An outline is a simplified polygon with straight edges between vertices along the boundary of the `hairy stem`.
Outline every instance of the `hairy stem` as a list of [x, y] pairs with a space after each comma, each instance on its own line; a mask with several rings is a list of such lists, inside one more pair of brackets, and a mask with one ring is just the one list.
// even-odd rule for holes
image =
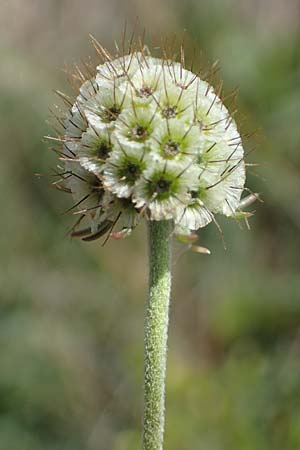
[[149, 221], [149, 264], [150, 268], [149, 277], [149, 297], [146, 310], [145, 329], [145, 356], [144, 379], [144, 412], [143, 435], [143, 450], [163, 450], [164, 425], [165, 419], [165, 387], [167, 344], [169, 315], [169, 308], [171, 284], [171, 235], [173, 227], [172, 221]]

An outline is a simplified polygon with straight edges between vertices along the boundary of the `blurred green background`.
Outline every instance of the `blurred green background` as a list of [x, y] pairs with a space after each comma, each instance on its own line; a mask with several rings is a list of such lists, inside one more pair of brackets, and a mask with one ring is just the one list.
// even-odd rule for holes
[[46, 123], [50, 107], [56, 102], [53, 89], [69, 90], [63, 68], [93, 53], [88, 37], [89, 32], [110, 49], [115, 38], [120, 40], [125, 19], [130, 29], [138, 15], [141, 28], [146, 27], [149, 36], [182, 36], [184, 28], [188, 54], [194, 45], [211, 61], [219, 59], [226, 90], [239, 87], [239, 121], [243, 121], [248, 131], [260, 128], [259, 137], [246, 145], [258, 148], [249, 161], [259, 163], [261, 167], [249, 171], [248, 184], [254, 192], [262, 192], [265, 204], [255, 204], [256, 214], [251, 220], [251, 231], [240, 229], [234, 221], [220, 220], [228, 247], [225, 252], [218, 231], [212, 224], [200, 232], [200, 244], [212, 249], [211, 257], [175, 249], [174, 278], [168, 363], [166, 450], [295, 450], [300, 448], [300, 281], [299, 273], [300, 227], [299, 177], [300, 167], [300, 0], [180, 0], [1, 0], [0, 35], [1, 68], [0, 75], [0, 130], [1, 152], [0, 177], [1, 223], [0, 252], [0, 450], [134, 450], [140, 448], [142, 398], [143, 324], [147, 277], [145, 230], [141, 225], [129, 240], [109, 242], [103, 249], [98, 241], [89, 244], [71, 240], [65, 235], [71, 219], [59, 214], [70, 205], [70, 199], [51, 188], [47, 178], [36, 179], [35, 172], [47, 173], [58, 163], [41, 138], [52, 131]]

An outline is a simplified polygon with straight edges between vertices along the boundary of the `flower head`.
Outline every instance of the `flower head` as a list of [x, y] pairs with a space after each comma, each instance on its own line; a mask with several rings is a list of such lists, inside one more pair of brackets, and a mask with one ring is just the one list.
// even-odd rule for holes
[[183, 64], [166, 59], [152, 58], [143, 48], [138, 51], [130, 50], [129, 54], [114, 59], [103, 50], [106, 60], [98, 66], [94, 76], [84, 81], [65, 121], [64, 134], [61, 138], [65, 163], [64, 181], [66, 190], [72, 193], [75, 203], [74, 207], [88, 222], [86, 229], [74, 231], [72, 235], [79, 235], [88, 240], [108, 232], [115, 237], [126, 235], [135, 227], [142, 216], [147, 220], [173, 220], [178, 233], [189, 234], [215, 220], [214, 214], [236, 217], [245, 182], [245, 169], [243, 145], [234, 120], [220, 98], [211, 86], [197, 75], [183, 67]]

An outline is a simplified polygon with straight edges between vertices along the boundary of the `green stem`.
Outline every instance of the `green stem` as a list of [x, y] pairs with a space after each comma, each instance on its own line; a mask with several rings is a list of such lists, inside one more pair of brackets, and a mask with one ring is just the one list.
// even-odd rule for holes
[[172, 221], [149, 221], [149, 263], [150, 267], [149, 282], [149, 297], [146, 310], [145, 329], [145, 356], [144, 379], [144, 413], [143, 436], [143, 450], [163, 450], [163, 444], [164, 427], [165, 417], [165, 384], [168, 330], [170, 293], [171, 287], [171, 236], [173, 228]]

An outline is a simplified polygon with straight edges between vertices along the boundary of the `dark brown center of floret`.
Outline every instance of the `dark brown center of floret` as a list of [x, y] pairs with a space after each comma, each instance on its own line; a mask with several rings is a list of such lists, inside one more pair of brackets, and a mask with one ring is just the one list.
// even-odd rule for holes
[[136, 165], [132, 163], [128, 164], [127, 168], [128, 172], [132, 175], [135, 175], [139, 170], [139, 166]]
[[142, 97], [147, 98], [153, 94], [153, 91], [151, 87], [144, 85], [138, 92], [139, 97]]
[[105, 141], [101, 141], [98, 146], [96, 152], [99, 159], [103, 160], [107, 159], [112, 149], [112, 145], [109, 143]]
[[118, 117], [121, 111], [122, 110], [115, 105], [110, 108], [106, 108], [106, 109], [104, 113], [104, 119], [110, 122], [113, 121], [115, 121]]
[[176, 156], [180, 151], [180, 147], [179, 143], [175, 141], [170, 140], [165, 144], [164, 149], [164, 151], [166, 156], [171, 157]]
[[138, 164], [132, 163], [128, 163], [126, 167], [124, 169], [124, 176], [128, 182], [135, 182], [140, 175], [141, 173], [141, 168]]
[[132, 131], [132, 135], [135, 139], [140, 140], [142, 140], [148, 137], [149, 133], [146, 127], [143, 126], [138, 124], [138, 125], [135, 126]]
[[199, 195], [198, 191], [192, 191], [190, 192], [191, 194], [192, 199], [196, 199], [200, 196]]
[[118, 170], [118, 177], [119, 177], [121, 181], [125, 181], [127, 184], [132, 185], [135, 183], [140, 176], [143, 170], [145, 165], [143, 161], [135, 158], [131, 158], [133, 159], [125, 159], [122, 163]]
[[163, 179], [165, 178], [160, 178], [157, 182], [155, 188], [155, 190], [157, 194], [161, 194], [169, 192], [170, 188], [172, 184], [173, 183], [169, 180]]
[[177, 116], [178, 112], [177, 106], [167, 106], [162, 110], [162, 114], [165, 118], [169, 119], [170, 118], [175, 118]]

